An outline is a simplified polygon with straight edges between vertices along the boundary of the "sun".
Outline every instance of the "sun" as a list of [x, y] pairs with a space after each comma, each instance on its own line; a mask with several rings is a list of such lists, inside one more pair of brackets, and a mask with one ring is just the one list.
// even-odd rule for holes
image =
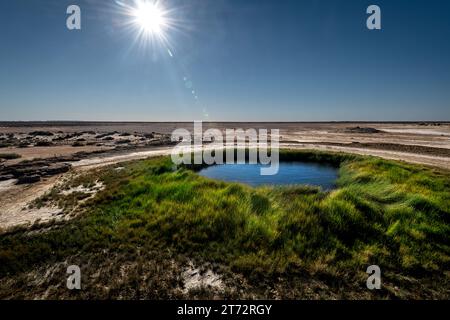
[[146, 51], [151, 48], [151, 52], [157, 52], [153, 49], [163, 48], [173, 58], [173, 44], [171, 40], [171, 34], [180, 31], [180, 26], [184, 26], [184, 21], [180, 20], [177, 7], [167, 7], [168, 3], [164, 0], [130, 0], [127, 2], [116, 0], [115, 3], [118, 7], [119, 11], [123, 17], [122, 24], [125, 30], [134, 36], [134, 40], [132, 46], [137, 45], [141, 50]]
[[167, 26], [167, 21], [165, 15], [165, 11], [158, 4], [158, 2], [141, 0], [137, 4], [136, 8], [133, 9], [132, 14], [134, 18], [134, 23], [140, 28], [142, 32], [148, 33], [154, 35], [160, 35], [163, 33], [163, 29]]

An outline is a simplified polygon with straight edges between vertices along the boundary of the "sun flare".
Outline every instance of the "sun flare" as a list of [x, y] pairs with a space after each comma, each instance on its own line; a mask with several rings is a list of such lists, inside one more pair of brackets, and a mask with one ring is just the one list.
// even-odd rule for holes
[[163, 9], [159, 6], [157, 2], [140, 1], [137, 6], [133, 11], [133, 15], [135, 19], [134, 22], [140, 27], [142, 31], [156, 35], [160, 35], [163, 31], [163, 29], [167, 24], [165, 16]]
[[135, 37], [133, 45], [137, 44], [140, 49], [145, 50], [149, 48], [162, 48], [172, 56], [172, 45], [170, 37], [170, 33], [179, 30], [180, 22], [176, 17], [178, 9], [165, 7], [167, 3], [161, 0], [132, 0], [128, 3], [116, 0], [116, 3], [119, 7], [125, 18], [122, 25]]

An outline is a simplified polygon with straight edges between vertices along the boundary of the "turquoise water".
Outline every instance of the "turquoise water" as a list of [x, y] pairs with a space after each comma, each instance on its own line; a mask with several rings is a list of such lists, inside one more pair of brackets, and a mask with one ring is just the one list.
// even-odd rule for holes
[[200, 170], [199, 174], [205, 177], [232, 182], [237, 182], [247, 184], [252, 186], [269, 185], [296, 185], [300, 184], [305, 185], [318, 186], [325, 190], [329, 190], [335, 188], [335, 182], [338, 176], [338, 169], [329, 165], [313, 163], [299, 162], [281, 162], [279, 165], [279, 170], [278, 174], [271, 176], [264, 176], [260, 175], [260, 168], [265, 167], [260, 164], [235, 164], [213, 165]]

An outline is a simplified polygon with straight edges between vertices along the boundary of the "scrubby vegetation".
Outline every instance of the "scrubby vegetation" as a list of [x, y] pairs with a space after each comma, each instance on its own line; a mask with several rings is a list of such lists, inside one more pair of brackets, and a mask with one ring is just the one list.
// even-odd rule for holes
[[167, 157], [121, 164], [121, 170], [110, 168], [99, 173], [105, 189], [83, 204], [84, 215], [62, 226], [39, 233], [16, 232], [0, 237], [0, 278], [17, 274], [45, 264], [61, 261], [70, 256], [96, 253], [102, 250], [115, 253], [169, 251], [172, 256], [184, 256], [196, 261], [209, 262], [226, 266], [235, 273], [243, 275], [255, 288], [273, 284], [281, 279], [289, 279], [280, 290], [293, 291], [302, 284], [298, 279], [315, 278], [327, 284], [322, 290], [336, 293], [345, 290], [360, 291], [369, 294], [365, 284], [367, 266], [374, 264], [381, 266], [383, 274], [383, 290], [369, 293], [376, 297], [409, 297], [422, 298], [449, 297], [450, 174], [444, 171], [369, 157], [295, 151], [281, 153], [281, 159], [327, 162], [341, 167], [337, 190], [324, 192], [318, 188], [298, 186], [252, 188], [245, 185], [209, 180], [186, 168], [175, 168]]
[[40, 140], [35, 143], [35, 146], [42, 147], [53, 146], [53, 142], [45, 140]]
[[21, 158], [21, 155], [14, 153], [0, 153], [0, 159], [9, 160]]

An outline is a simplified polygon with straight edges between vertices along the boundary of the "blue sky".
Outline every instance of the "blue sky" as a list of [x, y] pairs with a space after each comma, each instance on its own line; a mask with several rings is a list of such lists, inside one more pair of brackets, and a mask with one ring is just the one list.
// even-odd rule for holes
[[[13, 0], [0, 2], [0, 120], [101, 120], [124, 121], [189, 121], [193, 120], [230, 121], [326, 121], [355, 120], [378, 121], [450, 120], [450, 1], [442, 0], [370, 0], [304, 0], [168, 0], [162, 2], [165, 8], [172, 10], [170, 17], [177, 20], [177, 29], [166, 31], [173, 57], [169, 55], [165, 46], [159, 44], [143, 46], [133, 43], [136, 33], [123, 25], [127, 18], [123, 14], [123, 9], [112, 0]], [[80, 5], [82, 12], [82, 31], [69, 31], [66, 27], [66, 7], [71, 4]], [[369, 31], [366, 27], [366, 8], [372, 4], [380, 5], [382, 12], [382, 31]]]

